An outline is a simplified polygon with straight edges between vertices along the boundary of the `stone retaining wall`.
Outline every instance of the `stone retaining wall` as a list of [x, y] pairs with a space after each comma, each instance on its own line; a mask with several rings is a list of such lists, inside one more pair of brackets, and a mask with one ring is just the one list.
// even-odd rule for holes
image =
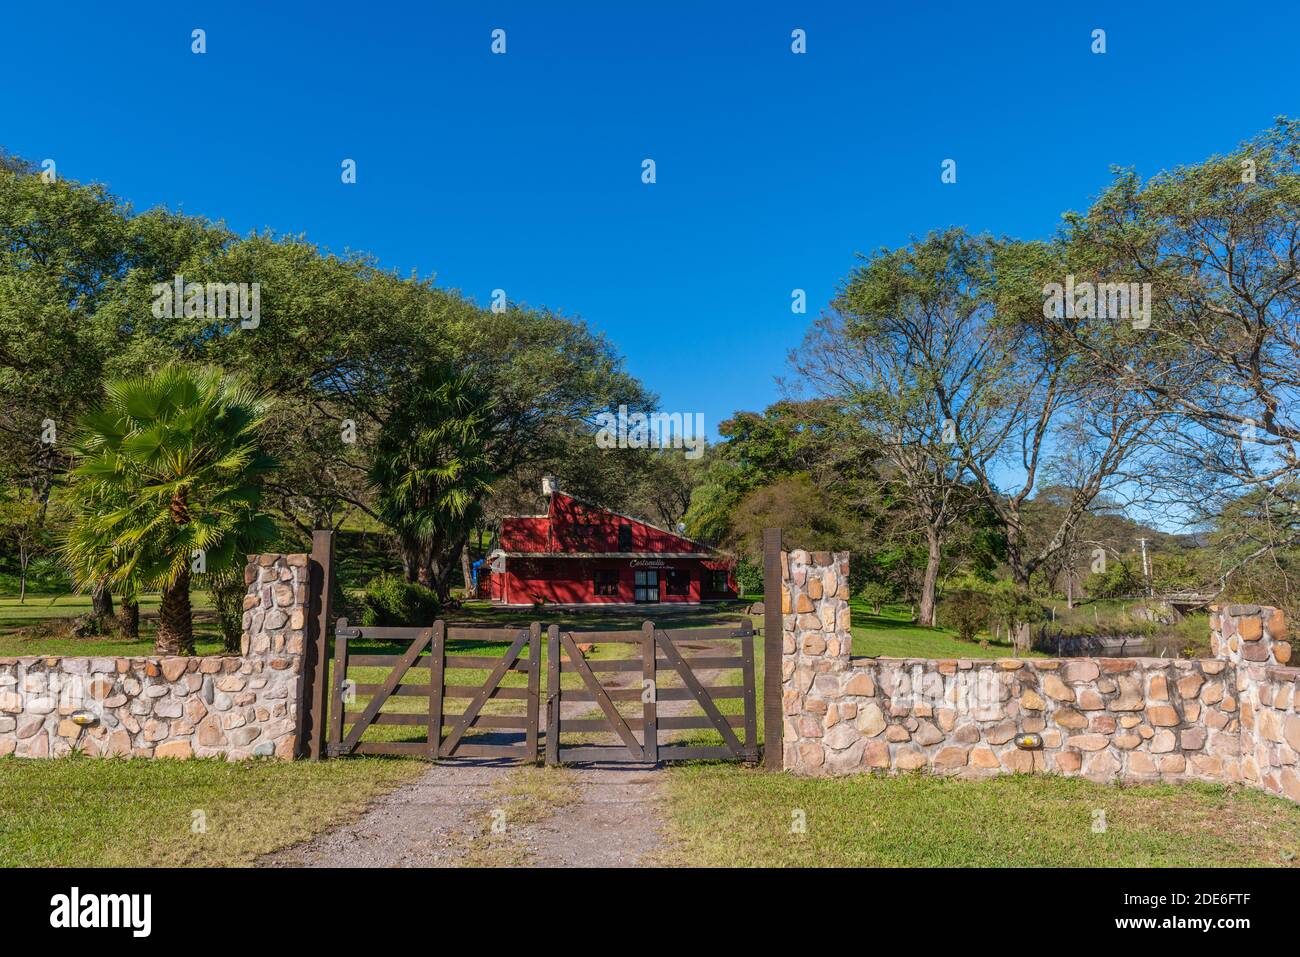
[[[306, 554], [250, 556], [245, 575], [243, 654], [239, 656], [166, 657], [82, 657], [48, 656], [0, 658], [0, 754], [39, 758], [63, 756], [75, 750], [94, 756], [170, 757], [223, 756], [231, 760], [257, 756], [293, 757], [308, 598]], [[83, 726], [72, 720], [77, 712], [89, 712], [94, 722]]]
[[1212, 618], [1214, 658], [1197, 660], [1153, 658], [981, 659], [926, 660], [852, 658], [848, 597], [848, 554], [795, 551], [782, 555], [784, 767], [797, 773], [816, 775], [923, 769], [970, 778], [1009, 772], [1052, 772], [1106, 781], [1242, 781], [1300, 801], [1300, 715], [1296, 714], [1298, 669], [1282, 667], [1291, 654], [1281, 614], [1272, 608], [1227, 605]]

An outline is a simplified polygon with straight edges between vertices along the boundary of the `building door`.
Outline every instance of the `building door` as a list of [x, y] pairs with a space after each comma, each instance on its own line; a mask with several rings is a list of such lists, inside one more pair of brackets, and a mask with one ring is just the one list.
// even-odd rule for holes
[[635, 574], [635, 601], [638, 603], [659, 602], [659, 584], [658, 571], [654, 569], [636, 569]]

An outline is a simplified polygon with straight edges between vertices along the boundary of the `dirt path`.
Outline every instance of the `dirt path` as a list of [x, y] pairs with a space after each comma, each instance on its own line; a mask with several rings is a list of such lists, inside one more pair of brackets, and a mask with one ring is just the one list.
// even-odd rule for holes
[[464, 846], [489, 815], [497, 802], [494, 790], [512, 770], [511, 764], [462, 763], [431, 766], [426, 773], [371, 803], [359, 818], [317, 835], [310, 840], [262, 858], [258, 866], [309, 867], [430, 867], [455, 866]]
[[[556, 867], [633, 867], [650, 861], [664, 844], [665, 770], [644, 764], [589, 764], [566, 769], [548, 769], [469, 759], [436, 764], [417, 779], [372, 802], [359, 818], [262, 859], [260, 866], [303, 867], [435, 867], [473, 865]], [[691, 713], [691, 702], [660, 702], [660, 716]], [[701, 643], [692, 648], [699, 654], [726, 654], [724, 643]], [[589, 716], [592, 705], [578, 704], [565, 717]], [[717, 679], [717, 672], [699, 671], [701, 683], [708, 685]], [[592, 743], [614, 744], [616, 735], [594, 735]]]

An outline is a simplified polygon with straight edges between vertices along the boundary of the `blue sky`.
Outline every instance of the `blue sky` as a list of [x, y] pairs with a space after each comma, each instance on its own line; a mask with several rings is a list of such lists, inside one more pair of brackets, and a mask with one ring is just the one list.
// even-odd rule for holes
[[[1300, 114], [1295, 39], [1300, 33], [1300, 7], [1293, 3], [709, 3], [588, 4], [572, 3], [64, 3], [55, 8], [7, 1], [0, 30], [0, 58], [8, 78], [0, 107], [0, 145], [31, 159], [54, 158], [64, 178], [101, 181], [140, 210], [158, 204], [224, 220], [233, 228], [302, 233], [330, 248], [370, 251], [386, 266], [430, 275], [486, 304], [494, 287], [519, 300], [579, 316], [609, 335], [667, 411], [702, 412], [709, 432], [736, 409], [759, 409], [776, 399], [787, 353], [854, 263], [854, 255], [950, 224], [1022, 237], [1048, 236], [1064, 210], [1082, 207], [1107, 182], [1111, 164], [1133, 165], [1145, 174], [1225, 150], [1285, 113]], [[790, 313], [794, 288], [807, 290], [808, 315]], [[207, 54], [190, 53], [192, 29], [207, 30]], [[359, 164], [356, 185], [339, 182], [345, 157]], [[490, 33], [506, 29], [507, 54], [492, 55]], [[957, 184], [940, 183], [944, 159], [957, 160]], [[1091, 54], [1091, 31], [1106, 30], [1107, 53]], [[807, 32], [807, 54], [789, 50], [794, 28]], [[657, 183], [640, 182], [644, 158], [657, 162]]]

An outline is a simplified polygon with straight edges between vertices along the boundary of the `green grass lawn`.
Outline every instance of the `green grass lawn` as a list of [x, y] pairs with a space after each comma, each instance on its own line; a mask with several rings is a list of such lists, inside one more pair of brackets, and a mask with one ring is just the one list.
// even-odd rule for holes
[[882, 607], [880, 615], [874, 615], [866, 604], [854, 598], [850, 602], [853, 640], [852, 651], [854, 655], [877, 657], [948, 658], [997, 658], [1014, 656], [1014, 649], [1009, 643], [991, 641], [986, 634], [987, 647], [958, 639], [954, 630], [938, 627], [932, 628], [912, 623], [908, 605], [887, 605]]
[[[140, 656], [153, 654], [159, 595], [146, 595], [141, 600], [140, 640], [92, 638], [73, 638], [60, 633], [59, 625], [90, 611], [91, 603], [89, 595], [59, 595], [29, 595], [21, 605], [16, 596], [0, 596], [0, 656], [44, 655], [91, 656]], [[208, 594], [200, 589], [191, 593], [191, 605], [197, 613], [195, 623], [196, 649], [199, 654], [220, 653], [222, 646], [217, 623], [209, 612], [211, 606]]]
[[[296, 842], [358, 814], [371, 799], [427, 769], [422, 762], [369, 758], [312, 763], [263, 760], [231, 763], [218, 760], [156, 761], [71, 757], [55, 760], [26, 760], [0, 758], [0, 867], [92, 866], [238, 866], [251, 864], [262, 854]], [[207, 831], [194, 828], [200, 819]]]
[[[1053, 776], [1005, 776], [983, 781], [965, 781], [920, 774], [813, 779], [716, 764], [673, 767], [668, 777], [670, 846], [661, 863], [697, 866], [1087, 866], [1294, 866], [1300, 858], [1300, 806], [1250, 789], [1196, 784], [1119, 787]], [[806, 818], [806, 833], [792, 833], [792, 823], [800, 810]], [[1094, 813], [1104, 811], [1105, 833], [1093, 832]]]

